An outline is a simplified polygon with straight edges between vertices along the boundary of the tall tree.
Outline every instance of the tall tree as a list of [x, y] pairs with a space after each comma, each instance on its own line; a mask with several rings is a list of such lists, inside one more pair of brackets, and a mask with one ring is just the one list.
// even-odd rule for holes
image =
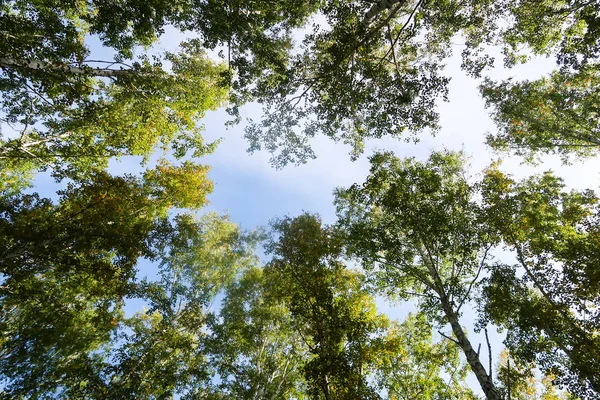
[[488, 143], [495, 148], [526, 156], [527, 160], [534, 161], [542, 154], [559, 154], [566, 163], [574, 157], [584, 158], [597, 155], [600, 148], [600, 126], [598, 122], [600, 112], [600, 72], [598, 68], [589, 67], [577, 72], [563, 71], [553, 73], [548, 77], [533, 81], [517, 82], [510, 80], [498, 83], [487, 80], [481, 88], [488, 106], [492, 108], [492, 114], [500, 132], [488, 136]]
[[274, 253], [274, 258], [265, 268], [265, 276], [270, 285], [268, 299], [272, 296], [290, 309], [292, 326], [308, 348], [308, 354], [301, 361], [310, 397], [330, 399], [370, 398], [411, 399], [415, 398], [438, 399], [474, 399], [475, 395], [465, 387], [464, 381], [468, 367], [460, 359], [458, 349], [451, 340], [433, 341], [432, 327], [426, 320], [424, 314], [410, 315], [404, 322], [392, 322], [376, 312], [373, 296], [366, 289], [364, 277], [360, 272], [344, 269], [340, 251], [344, 244], [337, 228], [322, 225], [318, 218], [308, 213], [292, 219], [287, 217], [274, 224], [279, 237], [267, 247]]
[[340, 224], [347, 232], [349, 251], [361, 260], [364, 266], [374, 278], [382, 292], [403, 299], [417, 298], [421, 309], [441, 326], [450, 324], [454, 337], [453, 341], [463, 352], [487, 399], [500, 399], [500, 395], [493, 382], [491, 372], [486, 370], [460, 322], [461, 310], [473, 297], [473, 289], [478, 283], [478, 277], [490, 258], [488, 253], [496, 240], [482, 220], [481, 208], [475, 200], [476, 189], [467, 182], [464, 169], [465, 159], [459, 154], [434, 152], [426, 162], [418, 162], [413, 159], [400, 160], [389, 153], [380, 153], [371, 158], [371, 172], [365, 182], [337, 192], [336, 197]]
[[106, 168], [109, 159], [127, 155], [149, 156], [159, 145], [164, 151], [171, 150], [179, 159], [189, 153], [197, 157], [211, 151], [212, 147], [204, 143], [197, 123], [207, 110], [214, 109], [222, 103], [225, 93], [219, 82], [224, 67], [216, 65], [205, 56], [197, 44], [187, 43], [180, 54], [168, 53], [164, 59], [172, 64], [171, 72], [163, 71], [160, 61], [153, 64], [149, 59], [138, 60], [128, 71], [122, 70], [108, 81], [96, 78], [93, 73], [58, 73], [33, 70], [37, 75], [27, 77], [28, 70], [23, 71], [5, 67], [1, 77], [4, 127], [13, 127], [14, 131], [0, 142], [0, 160], [3, 175], [7, 180], [27, 167], [43, 170], [50, 169], [57, 178], [83, 179], [92, 172]]
[[404, 321], [392, 323], [379, 354], [380, 362], [376, 370], [375, 375], [378, 386], [387, 394], [387, 398], [391, 400], [432, 399], [450, 399], [473, 400], [477, 398], [465, 382], [469, 367], [460, 358], [459, 349], [451, 340], [445, 339], [439, 342], [433, 342], [433, 326], [426, 321], [426, 316], [421, 313], [409, 315]]
[[600, 361], [599, 347], [600, 314], [597, 306], [600, 293], [598, 270], [598, 197], [591, 191], [566, 191], [562, 180], [548, 173], [518, 182], [493, 167], [487, 171], [483, 188], [483, 197], [490, 223], [500, 234], [506, 246], [516, 254], [516, 265], [499, 264], [492, 269], [484, 293], [487, 298], [485, 311], [493, 321], [508, 328], [507, 344], [513, 356], [529, 362], [535, 361], [541, 369], [554, 376], [556, 381], [583, 398], [597, 396], [600, 391]]
[[570, 153], [585, 157], [596, 155], [600, 140], [598, 123], [600, 87], [599, 75], [600, 71], [600, 7], [597, 2], [584, 0], [546, 1], [535, 1], [521, 0], [510, 6], [514, 19], [514, 25], [505, 30], [504, 37], [506, 44], [505, 50], [507, 66], [526, 61], [530, 57], [521, 49], [525, 48], [535, 55], [548, 56], [555, 55], [560, 69], [541, 79], [521, 82], [509, 80], [502, 82], [485, 81], [482, 87], [482, 93], [499, 128], [499, 132], [488, 137], [488, 143], [497, 148], [525, 155], [531, 160], [537, 155], [558, 153], [567, 161]]
[[[98, 129], [112, 125], [101, 123], [105, 102], [111, 102], [113, 91], [129, 93], [124, 101], [130, 122], [126, 129], [159, 131], [160, 127], [145, 128], [144, 111], [153, 118], [169, 122], [172, 129], [152, 134], [154, 145], [192, 134], [188, 122], [207, 110], [205, 101], [177, 103], [174, 98], [201, 96], [207, 79], [212, 87], [231, 87], [230, 111], [239, 120], [239, 106], [249, 100], [259, 100], [266, 108], [265, 118], [249, 127], [246, 133], [252, 151], [263, 147], [274, 153], [272, 161], [279, 166], [289, 162], [302, 162], [313, 155], [308, 139], [319, 133], [352, 145], [352, 155], [361, 154], [365, 138], [387, 136], [401, 137], [406, 130], [415, 132], [437, 128], [436, 100], [446, 97], [449, 78], [443, 75], [443, 62], [451, 53], [453, 37], [464, 36], [463, 69], [478, 78], [495, 60], [486, 53], [486, 46], [501, 44], [505, 54], [505, 64], [509, 66], [527, 59], [517, 50], [524, 47], [539, 55], [554, 55], [565, 71], [588, 74], [597, 71], [598, 45], [598, 5], [593, 1], [580, 0], [548, 1], [463, 1], [391, 0], [315, 1], [209, 1], [179, 0], [175, 3], [156, 0], [142, 4], [133, 0], [124, 1], [118, 7], [104, 1], [69, 2], [13, 0], [2, 4], [0, 32], [5, 40], [0, 45], [0, 87], [6, 95], [2, 104], [9, 123], [18, 125], [15, 130], [35, 137], [31, 140], [11, 142], [7, 150], [19, 150], [20, 157], [31, 157], [28, 146], [46, 138], [58, 150], [66, 137], [105, 137]], [[149, 45], [160, 36], [167, 24], [197, 33], [200, 38], [180, 56], [196, 65], [183, 73], [163, 67], [160, 60], [132, 56], [137, 45]], [[116, 57], [105, 60], [90, 60], [85, 38], [96, 34], [105, 45], [116, 52]], [[201, 50], [221, 47], [227, 66], [214, 67], [203, 58]], [[291, 34], [295, 28], [309, 28], [308, 22], [315, 24], [314, 33], [306, 34], [301, 46], [294, 45]], [[127, 142], [111, 144], [110, 153], [114, 156], [137, 149]], [[179, 88], [173, 93], [164, 93], [166, 83]], [[54, 151], [54, 156], [73, 157], [68, 151]], [[163, 107], [146, 105], [148, 98]], [[96, 118], [91, 127], [82, 121]], [[72, 132], [76, 126], [84, 129], [82, 133]], [[136, 137], [122, 132], [131, 141]], [[497, 99], [487, 96], [492, 104]]]
[[[536, 55], [555, 56], [565, 74], [569, 69], [583, 82], [586, 76], [597, 74], [599, 25], [598, 2], [583, 0], [547, 1], [518, 0], [484, 1], [455, 1], [397, 0], [324, 2], [319, 10], [326, 21], [312, 34], [306, 35], [303, 42], [304, 51], [295, 57], [286, 73], [257, 87], [257, 97], [264, 105], [267, 118], [250, 126], [246, 133], [251, 145], [250, 150], [265, 148], [274, 153], [272, 161], [279, 166], [291, 161], [300, 162], [314, 156], [308, 140], [319, 133], [351, 145], [353, 157], [361, 153], [366, 138], [388, 136], [409, 138], [404, 131], [418, 132], [438, 128], [438, 117], [434, 107], [437, 100], [447, 98], [449, 77], [444, 76], [443, 63], [452, 53], [455, 38], [463, 42], [463, 71], [478, 78], [496, 62], [487, 49], [492, 46], [500, 46], [505, 56], [505, 67], [528, 61], [527, 50]], [[503, 107], [518, 107], [521, 98], [503, 97], [504, 104], [484, 90], [488, 103]], [[556, 108], [560, 115], [568, 118], [570, 111], [588, 104], [586, 98], [571, 96], [572, 107], [566, 109]], [[595, 93], [588, 98], [597, 97], [597, 86], [594, 82], [589, 89]], [[544, 90], [544, 96], [553, 94], [551, 90]], [[536, 121], [543, 126], [543, 119], [536, 117]], [[597, 131], [595, 122], [588, 128]]]
[[211, 319], [210, 308], [218, 293], [231, 282], [239, 271], [257, 262], [252, 251], [248, 246], [253, 239], [242, 234], [236, 226], [226, 218], [215, 214], [207, 214], [198, 220], [189, 215], [179, 216], [163, 236], [158, 252], [160, 275], [159, 281], [142, 284], [142, 298], [147, 301], [148, 309], [141, 311], [123, 323], [105, 356], [106, 360], [99, 373], [103, 383], [97, 387], [90, 385], [88, 394], [82, 397], [99, 398], [168, 398], [176, 394], [184, 398], [197, 398], [211, 387], [210, 377], [213, 367], [207, 362], [210, 350], [207, 346], [207, 323]]
[[[2, 243], [0, 250], [0, 330], [2, 337], [0, 345], [0, 362], [6, 393], [16, 396], [35, 397], [41, 395], [59, 394], [64, 388], [78, 386], [99, 360], [99, 348], [110, 340], [110, 334], [123, 317], [122, 310], [126, 298], [140, 296], [139, 287], [135, 279], [137, 261], [141, 258], [153, 259], [156, 255], [157, 244], [165, 229], [165, 219], [173, 206], [199, 208], [204, 204], [206, 193], [213, 187], [207, 179], [199, 181], [196, 172], [190, 180], [184, 171], [174, 176], [168, 174], [177, 170], [168, 170], [166, 179], [157, 179], [161, 175], [155, 171], [147, 171], [148, 179], [130, 177], [115, 177], [98, 172], [85, 182], [71, 184], [61, 193], [57, 204], [35, 195], [0, 196], [0, 236]], [[187, 185], [195, 191], [182, 198], [177, 197], [179, 185]]]
[[302, 370], [307, 383], [309, 396], [314, 399], [378, 399], [377, 392], [368, 379], [377, 359], [376, 340], [384, 332], [388, 322], [386, 317], [377, 314], [373, 297], [365, 291], [361, 275], [346, 268], [341, 258], [343, 242], [334, 228], [322, 226], [320, 219], [310, 214], [304, 214], [295, 218], [284, 218], [274, 223], [274, 231], [279, 237], [266, 246], [274, 256], [265, 268], [267, 280], [274, 283], [272, 292], [288, 306], [292, 317], [292, 324], [302, 337], [310, 355], [303, 364]]
[[208, 325], [212, 333], [209, 343], [212, 364], [219, 382], [215, 391], [224, 398], [253, 399], [279, 399], [302, 398], [305, 388], [301, 367], [309, 355], [301, 336], [295, 329], [286, 304], [278, 298], [268, 294], [276, 283], [267, 280], [262, 268], [250, 267], [238, 279], [227, 287], [222, 305], [216, 319]]
[[[110, 158], [126, 155], [148, 156], [157, 146], [170, 151], [177, 157], [183, 157], [188, 152], [196, 157], [210, 151], [214, 146], [204, 143], [197, 123], [204, 113], [223, 104], [229, 85], [238, 89], [232, 100], [233, 105], [246, 101], [248, 96], [242, 90], [258, 76], [264, 76], [271, 70], [283, 68], [291, 46], [291, 29], [300, 24], [314, 11], [316, 2], [264, 1], [250, 3], [242, 1], [219, 1], [201, 2], [190, 0], [141, 2], [129, 0], [116, 4], [99, 0], [78, 2], [49, 0], [31, 1], [14, 0], [2, 3], [0, 11], [0, 91], [0, 106], [2, 129], [9, 134], [0, 141], [0, 164], [4, 180], [19, 180], [24, 170], [51, 168], [57, 176], [73, 178], [97, 168], [105, 168]], [[182, 30], [193, 29], [201, 38], [181, 43], [179, 52], [167, 52], [158, 56], [137, 55], [140, 46], [150, 46], [163, 34], [166, 24]], [[92, 55], [88, 43], [95, 34], [114, 56], [98, 59]], [[209, 60], [204, 51], [219, 46], [228, 46], [228, 65]]]
[[504, 398], [518, 400], [575, 400], [577, 398], [564, 391], [558, 389], [553, 383], [553, 377], [550, 375], [544, 375], [540, 378], [536, 377], [536, 372], [533, 364], [524, 364], [510, 357], [505, 349], [500, 353], [500, 359], [496, 367], [499, 389], [502, 391]]

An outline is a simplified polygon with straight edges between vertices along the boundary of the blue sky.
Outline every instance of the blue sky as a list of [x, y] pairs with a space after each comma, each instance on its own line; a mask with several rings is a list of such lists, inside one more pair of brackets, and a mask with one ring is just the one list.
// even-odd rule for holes
[[[392, 150], [399, 156], [413, 156], [419, 159], [426, 159], [431, 151], [443, 149], [462, 150], [471, 157], [472, 173], [475, 176], [500, 155], [493, 154], [484, 144], [486, 132], [495, 130], [477, 90], [477, 81], [465, 76], [459, 69], [460, 61], [458, 55], [449, 61], [447, 72], [452, 78], [449, 103], [440, 103], [441, 131], [434, 137], [425, 133], [418, 144], [386, 139], [369, 141], [364, 155], [354, 162], [350, 161], [349, 147], [325, 138], [316, 138], [312, 143], [318, 158], [300, 166], [289, 166], [279, 171], [269, 165], [269, 154], [259, 152], [251, 155], [246, 152], [247, 144], [243, 138], [243, 124], [225, 130], [224, 122], [230, 117], [222, 110], [209, 113], [203, 121], [208, 139], [223, 139], [215, 153], [200, 160], [212, 166], [210, 177], [215, 182], [214, 193], [209, 196], [210, 204], [207, 209], [229, 214], [232, 220], [246, 230], [267, 225], [271, 219], [287, 215], [294, 216], [306, 211], [320, 214], [327, 224], [335, 221], [332, 191], [339, 186], [345, 187], [357, 182], [362, 182], [368, 173], [369, 165], [367, 157], [377, 149]], [[600, 161], [594, 160], [565, 167], [557, 157], [547, 157], [542, 165], [534, 166], [522, 165], [520, 159], [502, 155], [504, 159], [503, 169], [518, 177], [522, 177], [552, 169], [573, 188], [597, 188], [600, 171]], [[508, 70], [499, 69], [491, 76], [498, 79], [513, 76], [522, 79], [534, 79], [554, 68], [553, 60], [537, 59], [527, 65]], [[113, 173], [131, 172], [139, 167], [138, 159], [125, 159], [110, 164]], [[392, 306], [379, 300], [380, 308], [392, 317], [402, 317], [410, 310], [410, 306]], [[182, 36], [169, 30], [156, 51], [175, 48]], [[56, 187], [45, 173], [36, 180], [36, 190], [47, 196]], [[260, 105], [252, 104], [242, 109], [242, 116], [258, 119], [261, 113]], [[486, 345], [482, 335], [474, 335], [471, 330], [471, 338], [475, 347], [482, 342], [482, 361], [487, 365]], [[492, 332], [493, 351], [497, 354], [501, 349], [501, 335]], [[95, 57], [111, 56], [95, 43], [92, 49]], [[141, 262], [140, 275], [153, 275], [153, 267]], [[470, 327], [474, 316], [466, 312], [462, 323]], [[479, 389], [474, 377], [469, 380], [471, 387]], [[462, 49], [458, 45], [455, 51], [459, 56]], [[137, 303], [129, 305], [132, 310]]]
[[[300, 166], [289, 166], [281, 170], [274, 170], [268, 163], [269, 155], [264, 153], [250, 155], [245, 152], [247, 145], [243, 138], [242, 125], [224, 131], [223, 122], [228, 116], [222, 111], [211, 113], [205, 120], [207, 138], [223, 137], [223, 141], [215, 153], [204, 160], [212, 167], [211, 177], [215, 183], [214, 193], [210, 197], [210, 209], [231, 214], [231, 219], [245, 228], [253, 228], [259, 225], [266, 225], [271, 218], [287, 215], [294, 216], [306, 211], [319, 213], [327, 223], [335, 222], [335, 210], [332, 204], [334, 188], [341, 186], [345, 187], [357, 182], [362, 182], [368, 173], [369, 165], [367, 157], [378, 149], [392, 150], [399, 156], [411, 156], [420, 159], [426, 159], [432, 150], [447, 148], [453, 150], [462, 150], [469, 156], [474, 178], [494, 159], [503, 158], [502, 169], [520, 178], [551, 169], [563, 178], [568, 186], [579, 189], [589, 188], [597, 189], [600, 172], [600, 161], [592, 160], [568, 166], [563, 165], [558, 157], [545, 156], [543, 164], [535, 166], [523, 165], [521, 159], [503, 154], [495, 154], [484, 144], [486, 132], [494, 132], [494, 127], [477, 89], [478, 82], [465, 76], [460, 70], [460, 57], [454, 57], [449, 63], [447, 70], [452, 77], [449, 103], [440, 103], [441, 131], [434, 137], [423, 133], [420, 143], [414, 144], [388, 139], [369, 141], [364, 156], [355, 162], [350, 161], [348, 147], [324, 138], [316, 138], [313, 145], [318, 158]], [[554, 68], [553, 60], [535, 59], [531, 63], [508, 70], [494, 71], [493, 78], [501, 79], [513, 76], [519, 79], [536, 79]], [[487, 347], [483, 333], [475, 334], [471, 328], [475, 319], [474, 313], [467, 310], [464, 314], [461, 323], [469, 329], [469, 336], [474, 347], [481, 343], [482, 363], [487, 366]], [[411, 304], [391, 305], [379, 300], [379, 308], [394, 318], [403, 318], [412, 308]], [[489, 332], [492, 346], [494, 369], [502, 346], [501, 342], [504, 335], [491, 328]], [[250, 105], [243, 110], [243, 115], [256, 119], [261, 113], [260, 106]], [[477, 381], [471, 373], [468, 384], [481, 394]]]

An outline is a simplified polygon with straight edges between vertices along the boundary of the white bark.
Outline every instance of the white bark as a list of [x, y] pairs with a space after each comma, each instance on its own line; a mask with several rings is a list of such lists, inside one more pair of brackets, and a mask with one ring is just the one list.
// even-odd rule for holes
[[407, 0], [378, 0], [365, 14], [362, 23], [363, 27], [369, 25], [376, 16], [380, 13], [385, 10], [391, 9], [395, 5], [402, 2], [404, 2]]
[[495, 387], [491, 378], [480, 361], [478, 353], [473, 349], [472, 345], [466, 336], [458, 320], [458, 317], [450, 305], [447, 299], [442, 298], [442, 301], [444, 310], [446, 317], [449, 321], [458, 343], [466, 357], [467, 361], [475, 375], [485, 395], [488, 400], [500, 400], [500, 395]]
[[78, 75], [86, 74], [99, 77], [113, 77], [126, 75], [132, 73], [132, 71], [128, 69], [93, 68], [91, 67], [80, 67], [64, 64], [53, 64], [31, 59], [18, 60], [7, 58], [0, 58], [0, 67], [5, 68], [12, 68], [17, 67], [49, 72], [62, 72], [67, 74]]
[[445, 315], [452, 328], [456, 341], [463, 351], [463, 352], [485, 395], [488, 400], [500, 400], [500, 395], [494, 385], [492, 378], [486, 371], [479, 358], [479, 354], [474, 350], [459, 322], [458, 316], [456, 311], [450, 303], [437, 269], [436, 264], [424, 244], [417, 244], [416, 247], [423, 262], [427, 268], [434, 282]]

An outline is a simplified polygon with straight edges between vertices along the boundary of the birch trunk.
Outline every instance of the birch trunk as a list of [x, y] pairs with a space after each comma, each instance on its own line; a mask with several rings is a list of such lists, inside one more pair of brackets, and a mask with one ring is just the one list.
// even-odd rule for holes
[[442, 301], [444, 312], [451, 326], [458, 343], [466, 357], [467, 361], [475, 375], [485, 395], [488, 400], [499, 400], [501, 399], [500, 395], [495, 387], [491, 378], [480, 361], [478, 353], [473, 348], [470, 342], [466, 336], [459, 322], [458, 317], [450, 305], [447, 298], [443, 298]]
[[393, 6], [407, 0], [378, 0], [365, 14], [362, 23], [363, 26], [369, 25], [376, 16], [383, 11], [392, 8]]
[[474, 350], [459, 322], [457, 314], [451, 305], [445, 290], [444, 285], [440, 277], [434, 260], [423, 242], [415, 244], [421, 258], [433, 280], [438, 295], [445, 315], [452, 328], [454, 334], [457, 340], [456, 341], [463, 351], [469, 364], [488, 400], [501, 400], [500, 395], [493, 383], [491, 376], [486, 372], [485, 367], [481, 364], [478, 353]]
[[132, 71], [128, 69], [116, 69], [102, 68], [82, 67], [78, 67], [65, 64], [59, 64], [61, 65], [47, 63], [39, 60], [23, 59], [25, 60], [18, 60], [7, 58], [0, 58], [0, 67], [5, 68], [13, 68], [17, 67], [46, 72], [60, 72], [75, 75], [81, 75], [85, 74], [100, 77], [114, 77], [127, 75], [132, 73]]

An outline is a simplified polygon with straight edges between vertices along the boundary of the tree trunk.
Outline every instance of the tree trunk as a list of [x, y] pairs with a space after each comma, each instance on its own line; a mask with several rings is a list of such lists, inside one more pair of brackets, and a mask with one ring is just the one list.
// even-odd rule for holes
[[369, 25], [374, 18], [381, 12], [388, 9], [392, 8], [394, 5], [406, 0], [378, 0], [365, 14], [362, 23], [363, 26]]
[[475, 374], [482, 389], [485, 395], [488, 400], [500, 400], [501, 398], [499, 393], [495, 387], [491, 378], [480, 361], [478, 353], [473, 348], [470, 342], [466, 336], [458, 320], [458, 317], [450, 305], [447, 298], [445, 297], [441, 299], [444, 311], [459, 345], [463, 351], [472, 370]]
[[26, 59], [20, 60], [16, 60], [8, 58], [0, 58], [0, 67], [5, 68], [26, 68], [46, 72], [60, 72], [75, 75], [81, 75], [85, 74], [98, 77], [114, 77], [127, 75], [132, 73], [132, 71], [128, 69], [93, 68], [88, 66], [80, 67], [73, 66], [66, 64], [52, 64], [37, 60]]
[[501, 400], [500, 394], [494, 386], [491, 376], [489, 376], [484, 367], [480, 362], [478, 353], [474, 350], [470, 342], [467, 338], [459, 322], [457, 313], [452, 307], [444, 289], [444, 285], [439, 275], [435, 262], [427, 248], [424, 241], [419, 242], [415, 246], [434, 283], [435, 289], [439, 297], [445, 315], [452, 328], [454, 334], [457, 340], [456, 341], [463, 351], [472, 370], [475, 374], [482, 389], [485, 395], [488, 400]]
[[323, 385], [323, 389], [324, 395], [326, 400], [331, 400], [331, 395], [330, 391], [328, 378], [327, 375], [325, 375]]

